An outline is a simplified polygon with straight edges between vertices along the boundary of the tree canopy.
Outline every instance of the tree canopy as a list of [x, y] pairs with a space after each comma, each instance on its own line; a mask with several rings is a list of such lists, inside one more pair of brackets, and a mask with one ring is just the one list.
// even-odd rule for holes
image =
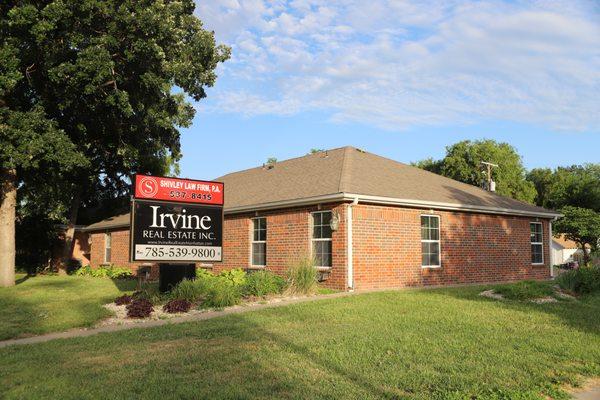
[[440, 160], [428, 159], [414, 163], [413, 165], [465, 183], [480, 186], [487, 181], [487, 172], [481, 162], [488, 162], [500, 165], [492, 170], [492, 177], [496, 184], [496, 191], [502, 195], [530, 203], [534, 202], [536, 193], [534, 185], [525, 179], [526, 172], [521, 159], [515, 148], [506, 143], [499, 143], [493, 140], [485, 140], [475, 141], [465, 140], [446, 147], [446, 156]]
[[[33, 193], [60, 193], [62, 216], [74, 224], [79, 205], [108, 192], [120, 194], [127, 189], [130, 173], [160, 173], [176, 164], [181, 155], [179, 128], [189, 126], [194, 116], [194, 108], [187, 99], [198, 101], [206, 96], [206, 87], [214, 85], [217, 65], [229, 57], [230, 48], [216, 44], [213, 33], [203, 29], [201, 21], [195, 16], [193, 0], [10, 0], [0, 3], [0, 130], [0, 169], [15, 170], [20, 203], [34, 201]], [[49, 189], [50, 183], [58, 183], [59, 189]]]

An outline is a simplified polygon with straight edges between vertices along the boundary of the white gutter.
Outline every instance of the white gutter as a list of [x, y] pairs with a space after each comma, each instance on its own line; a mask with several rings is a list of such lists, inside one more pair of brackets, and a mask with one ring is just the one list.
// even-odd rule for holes
[[341, 192], [329, 195], [309, 197], [302, 199], [287, 200], [253, 205], [225, 208], [225, 214], [231, 214], [254, 211], [267, 210], [295, 206], [310, 205], [328, 202], [343, 201], [353, 201], [357, 199], [362, 202], [377, 204], [438, 209], [438, 210], [465, 211], [483, 213], [534, 217], [549, 218], [561, 217], [562, 215], [557, 213], [547, 212], [524, 211], [506, 208], [487, 206], [478, 206], [456, 203], [435, 202], [419, 200], [402, 199], [389, 197], [365, 195]]
[[354, 290], [353, 269], [353, 206], [358, 204], [358, 198], [355, 198], [352, 203], [348, 205], [346, 215], [346, 227], [347, 233], [346, 233], [347, 267], [347, 286], [350, 291]]

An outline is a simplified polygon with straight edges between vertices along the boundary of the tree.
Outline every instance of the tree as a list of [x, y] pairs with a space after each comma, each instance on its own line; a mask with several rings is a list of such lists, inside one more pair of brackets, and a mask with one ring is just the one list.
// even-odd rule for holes
[[536, 196], [535, 201], [536, 205], [543, 207], [548, 207], [548, 201], [547, 196], [548, 190], [553, 180], [553, 173], [552, 169], [548, 168], [536, 168], [527, 173], [526, 180], [532, 183], [536, 190]]
[[435, 173], [439, 175], [442, 175], [443, 164], [443, 160], [434, 160], [432, 157], [419, 161], [411, 163], [413, 166]]
[[575, 241], [583, 250], [585, 263], [590, 262], [590, 256], [585, 249], [588, 244], [593, 252], [598, 250], [600, 238], [600, 213], [593, 210], [579, 207], [565, 206], [561, 211], [564, 216], [554, 224], [555, 232], [564, 234], [567, 239]]
[[492, 177], [496, 183], [496, 190], [499, 194], [529, 203], [533, 203], [536, 194], [534, 185], [525, 179], [525, 170], [520, 156], [514, 148], [506, 143], [499, 143], [493, 140], [470, 141], [466, 140], [447, 147], [445, 157], [441, 160], [428, 159], [412, 164], [416, 166], [465, 183], [480, 186], [487, 181], [486, 171], [481, 162], [489, 162], [500, 165], [492, 170]]
[[[229, 58], [229, 48], [215, 44], [214, 34], [203, 29], [200, 20], [194, 16], [194, 0], [45, 0], [10, 0], [0, 3], [0, 100], [3, 134], [0, 150], [1, 169], [0, 180], [4, 224], [14, 210], [14, 188], [29, 187], [34, 192], [34, 181], [27, 182], [27, 175], [19, 175], [19, 159], [14, 157], [15, 151], [20, 154], [21, 138], [4, 135], [4, 131], [17, 132], [24, 126], [43, 125], [35, 149], [40, 160], [52, 153], [66, 165], [77, 164], [77, 168], [70, 168], [68, 174], [62, 173], [61, 194], [69, 199], [63, 215], [70, 227], [66, 235], [65, 255], [69, 252], [80, 205], [106, 191], [123, 192], [129, 183], [129, 177], [133, 172], [152, 173], [164, 171], [165, 165], [175, 165], [181, 155], [179, 128], [190, 126], [195, 110], [186, 100], [186, 94], [197, 102], [206, 96], [205, 88], [214, 84], [217, 64]], [[47, 175], [56, 173], [56, 169], [43, 168], [41, 162], [27, 167], [37, 175], [38, 180], [48, 182]], [[12, 247], [7, 232], [2, 224], [2, 250]]]

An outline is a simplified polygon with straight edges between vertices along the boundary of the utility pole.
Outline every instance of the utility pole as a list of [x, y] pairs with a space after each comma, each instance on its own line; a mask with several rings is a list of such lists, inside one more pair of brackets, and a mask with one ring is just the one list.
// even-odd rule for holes
[[486, 162], [482, 161], [481, 164], [485, 165], [487, 168], [487, 190], [490, 191], [495, 191], [495, 186], [493, 189], [491, 184], [495, 182], [493, 182], [491, 172], [492, 174], [492, 167], [499, 167], [499, 165], [488, 162]]

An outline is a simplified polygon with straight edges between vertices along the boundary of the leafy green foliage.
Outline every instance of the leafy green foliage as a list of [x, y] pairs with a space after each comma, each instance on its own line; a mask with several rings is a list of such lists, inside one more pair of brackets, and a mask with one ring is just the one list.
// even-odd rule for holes
[[600, 213], [600, 164], [586, 164], [584, 165], [575, 165], [568, 167], [559, 167], [553, 171], [549, 169], [535, 169], [528, 173], [527, 179], [535, 184], [538, 194], [535, 204], [545, 207], [556, 209], [560, 209], [566, 206], [571, 206], [590, 209]]
[[241, 300], [241, 290], [240, 286], [233, 284], [229, 279], [222, 277], [216, 277], [213, 281], [211, 286], [207, 289], [206, 297], [202, 305], [206, 307], [220, 308], [232, 306], [238, 304]]
[[317, 271], [315, 267], [316, 263], [315, 258], [308, 256], [302, 256], [290, 264], [287, 273], [288, 291], [293, 294], [310, 294], [314, 293], [317, 287]]
[[163, 310], [168, 313], [184, 313], [189, 311], [192, 305], [192, 303], [186, 300], [180, 299], [169, 300], [163, 307]]
[[551, 285], [547, 282], [542, 282], [527, 280], [511, 284], [499, 285], [493, 288], [494, 292], [500, 294], [506, 299], [523, 301], [552, 296], [554, 292]]
[[215, 278], [214, 276], [201, 276], [193, 280], [183, 279], [176, 287], [172, 289], [169, 295], [170, 298], [176, 300], [185, 300], [194, 303], [201, 302], [206, 296], [208, 290]]
[[[563, 233], [567, 239], [577, 242], [582, 250], [586, 244], [590, 246], [592, 251], [597, 252], [600, 239], [600, 213], [593, 210], [578, 207], [566, 206], [560, 212], [565, 216], [558, 220], [553, 226], [555, 233]], [[589, 263], [589, 255], [587, 251], [584, 254], [584, 261]]]
[[558, 284], [562, 289], [578, 294], [588, 294], [600, 292], [600, 266], [586, 266], [564, 272], [559, 275], [556, 280]]
[[246, 272], [240, 268], [236, 268], [238, 269], [225, 270], [220, 273], [219, 276], [229, 281], [236, 286], [241, 286], [245, 284], [246, 280]]
[[480, 186], [487, 181], [486, 171], [481, 164], [482, 161], [498, 164], [498, 168], [493, 168], [492, 177], [496, 184], [496, 192], [502, 195], [530, 203], [534, 202], [536, 194], [534, 184], [525, 179], [525, 170], [520, 156], [514, 147], [506, 143], [499, 143], [493, 140], [470, 141], [466, 140], [457, 143], [446, 148], [446, 156], [441, 160], [428, 159], [412, 164], [418, 167], [471, 185]]
[[154, 310], [153, 305], [148, 299], [142, 298], [136, 298], [131, 301], [131, 303], [126, 306], [127, 312], [127, 316], [130, 318], [145, 318], [149, 317]]
[[73, 0], [56, 1], [8, 0], [0, 3], [0, 147], [0, 169], [17, 169], [20, 215], [42, 215], [41, 209], [58, 221], [75, 223], [80, 204], [97, 206], [97, 199], [127, 198], [128, 177], [134, 172], [163, 174], [176, 169], [181, 154], [179, 129], [191, 125], [195, 108], [186, 100], [187, 95], [197, 102], [206, 96], [205, 89], [215, 83], [217, 65], [229, 58], [230, 48], [216, 44], [213, 32], [205, 30], [194, 12], [194, 0], [169, 1]]
[[125, 279], [134, 277], [132, 272], [130, 268], [126, 267], [112, 266], [114, 265], [105, 266], [101, 266], [97, 268], [93, 268], [88, 265], [77, 269], [74, 273], [74, 275], [79, 276], [89, 276], [97, 278]]
[[274, 273], [267, 271], [258, 271], [249, 274], [246, 279], [246, 282], [243, 288], [244, 295], [251, 296], [263, 297], [268, 295], [281, 293], [285, 287], [286, 283], [284, 279]]

